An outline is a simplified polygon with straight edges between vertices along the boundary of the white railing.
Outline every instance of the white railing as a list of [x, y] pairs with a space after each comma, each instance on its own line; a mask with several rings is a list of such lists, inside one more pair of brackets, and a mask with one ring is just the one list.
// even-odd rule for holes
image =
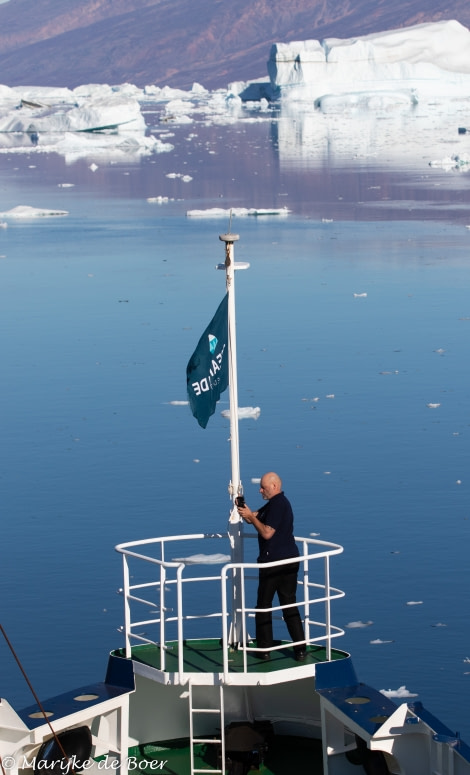
[[[184, 673], [183, 641], [189, 637], [188, 632], [195, 622], [209, 619], [220, 620], [217, 626], [223, 649], [223, 672], [228, 675], [228, 663], [231, 635], [233, 598], [237, 600], [236, 615], [241, 621], [242, 638], [238, 648], [243, 650], [243, 665], [246, 673], [249, 635], [248, 619], [255, 616], [256, 608], [247, 604], [247, 599], [255, 596], [255, 589], [247, 596], [247, 582], [253, 583], [258, 576], [259, 564], [255, 562], [226, 562], [219, 573], [211, 575], [189, 575], [189, 570], [205, 564], [205, 555], [198, 561], [194, 555], [175, 560], [165, 559], [170, 549], [185, 541], [193, 546], [195, 542], [210, 539], [223, 540], [229, 548], [228, 536], [219, 534], [192, 534], [180, 536], [169, 536], [121, 544], [116, 547], [123, 560], [124, 631], [127, 657], [131, 656], [131, 644], [159, 645], [161, 652], [160, 669], [165, 672], [167, 641], [178, 641], [178, 673]], [[331, 640], [343, 634], [343, 630], [331, 624], [331, 601], [344, 596], [343, 592], [330, 586], [330, 557], [344, 551], [340, 545], [309, 538], [295, 537], [300, 549], [300, 566], [297, 601], [304, 627], [307, 645], [324, 643], [327, 659], [331, 660]], [[208, 605], [202, 613], [184, 611], [183, 591], [197, 584], [210, 585], [209, 590], [202, 598]], [[148, 608], [151, 616], [134, 618], [131, 611], [137, 606]], [[263, 568], [292, 564], [291, 559], [263, 564]], [[272, 606], [273, 617], [281, 617], [283, 606]], [[321, 607], [323, 612], [318, 619], [313, 619], [313, 608], [316, 612]], [[216, 608], [210, 602], [210, 592], [216, 597]], [[201, 594], [190, 604], [193, 609], [201, 599]], [[275, 651], [285, 647], [285, 643], [268, 649]], [[169, 630], [176, 627], [175, 637], [169, 637]], [[318, 581], [311, 580], [313, 569], [317, 574]], [[157, 630], [151, 637], [146, 630]], [[233, 585], [237, 584], [237, 594], [233, 594]], [[245, 534], [244, 538], [251, 538], [253, 534]], [[136, 584], [136, 577], [143, 580]]]

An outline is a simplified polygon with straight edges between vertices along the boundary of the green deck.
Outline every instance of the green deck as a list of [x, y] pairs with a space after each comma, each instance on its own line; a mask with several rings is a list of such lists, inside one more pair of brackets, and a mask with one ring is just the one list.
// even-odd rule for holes
[[[259, 769], [249, 769], [250, 775], [287, 775], [287, 773], [311, 773], [317, 775], [323, 773], [321, 741], [291, 736], [274, 736], [268, 746]], [[156, 745], [146, 745], [133, 749], [129, 752], [139, 763], [137, 772], [160, 772], [164, 775], [190, 775], [190, 754], [188, 739], [163, 742]], [[208, 770], [220, 768], [216, 746], [203, 744], [195, 746], [195, 768]], [[226, 766], [226, 773], [230, 770]]]
[[[216, 673], [223, 672], [223, 650], [220, 641], [213, 639], [185, 641], [183, 647], [183, 666], [184, 672], [195, 673]], [[257, 652], [248, 650], [247, 661], [247, 673], [270, 672], [326, 661], [326, 648], [318, 646], [311, 646], [307, 648], [307, 655], [304, 662], [296, 662], [292, 647], [287, 641], [282, 649], [271, 652], [271, 659], [267, 661], [262, 660], [257, 656]], [[132, 659], [161, 671], [161, 650], [159, 646], [154, 644], [137, 646], [132, 648]], [[165, 672], [172, 673], [178, 672], [178, 660], [179, 652], [177, 640], [166, 643], [166, 659]], [[243, 674], [243, 651], [230, 648], [228, 662], [230, 672]], [[348, 655], [344, 652], [332, 649], [331, 660], [342, 659]], [[118, 656], [125, 657], [125, 649], [120, 649], [112, 653]]]

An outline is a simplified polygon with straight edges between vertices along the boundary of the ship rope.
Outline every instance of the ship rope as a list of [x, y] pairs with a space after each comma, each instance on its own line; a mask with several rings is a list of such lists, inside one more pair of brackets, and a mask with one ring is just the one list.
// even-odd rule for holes
[[[42, 704], [16, 652], [4, 629], [3, 625], [0, 622], [0, 630], [23, 676], [44, 718], [63, 756], [69, 765], [71, 764], [71, 760], [65, 752], [60, 740], [54, 729]], [[0, 764], [2, 775], [6, 775], [2, 759], [0, 755]], [[71, 775], [75, 775], [74, 767], [70, 767], [70, 771]]]

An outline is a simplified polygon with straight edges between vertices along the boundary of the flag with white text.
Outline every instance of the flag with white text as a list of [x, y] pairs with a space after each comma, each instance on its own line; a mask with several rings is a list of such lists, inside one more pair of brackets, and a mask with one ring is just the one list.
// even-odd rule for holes
[[228, 294], [226, 294], [210, 323], [202, 335], [195, 350], [188, 363], [186, 371], [187, 381], [187, 390], [192, 413], [202, 428], [206, 428], [209, 418], [215, 411], [216, 404], [222, 392], [228, 387], [229, 381], [228, 352]]

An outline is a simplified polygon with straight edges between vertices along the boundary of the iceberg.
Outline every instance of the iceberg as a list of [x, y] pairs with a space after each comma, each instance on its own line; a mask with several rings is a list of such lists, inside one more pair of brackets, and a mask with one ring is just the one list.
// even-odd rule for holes
[[[269, 122], [281, 163], [307, 165], [316, 164], [327, 151], [330, 159], [346, 157], [357, 159], [386, 155], [389, 164], [408, 156], [413, 159], [422, 148], [422, 137], [433, 137], [434, 146], [428, 148], [430, 166], [467, 171], [469, 164], [466, 152], [440, 153], [458, 126], [463, 138], [470, 91], [470, 31], [454, 19], [345, 39], [332, 38], [276, 43], [270, 49], [267, 77], [251, 81], [235, 81], [212, 92], [195, 82], [190, 90], [153, 86], [86, 84], [74, 89], [0, 85], [0, 153], [41, 153], [54, 151], [64, 156], [68, 164], [92, 155], [102, 163], [136, 163], [144, 156], [172, 152], [174, 144], [164, 141], [173, 136], [173, 127], [225, 126], [241, 122]], [[191, 217], [225, 217], [224, 209], [208, 211], [188, 211]], [[192, 178], [181, 173], [168, 173], [188, 183]], [[273, 211], [258, 211], [255, 215], [274, 215]], [[187, 140], [197, 137], [197, 132], [190, 131]]]
[[19, 205], [7, 211], [0, 212], [0, 217], [18, 219], [28, 219], [40, 217], [60, 217], [68, 215], [68, 211], [64, 210], [47, 209], [43, 208], [38, 208], [26, 205]]
[[468, 93], [470, 85], [470, 31], [454, 19], [438, 22], [421, 24], [406, 28], [346, 39], [328, 38], [321, 41], [315, 40], [272, 44], [268, 63], [271, 90], [282, 99], [297, 100], [323, 100], [327, 95], [381, 93], [402, 94], [405, 101], [440, 96], [461, 96]]

